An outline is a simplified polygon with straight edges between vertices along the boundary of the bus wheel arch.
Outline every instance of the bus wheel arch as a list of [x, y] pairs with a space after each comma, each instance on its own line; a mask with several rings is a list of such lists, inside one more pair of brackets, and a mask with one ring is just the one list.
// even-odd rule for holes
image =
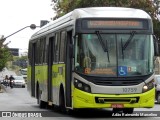
[[41, 100], [41, 92], [40, 87], [38, 81], [36, 84], [36, 93], [37, 103], [38, 103], [40, 108], [46, 108], [46, 104], [47, 106], [46, 102]]

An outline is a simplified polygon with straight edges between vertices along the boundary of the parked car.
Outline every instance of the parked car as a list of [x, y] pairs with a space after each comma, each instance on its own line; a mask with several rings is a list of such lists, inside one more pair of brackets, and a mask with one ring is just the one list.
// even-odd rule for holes
[[23, 76], [13, 76], [14, 80], [13, 81], [13, 87], [18, 86], [24, 88], [25, 88], [25, 78], [24, 80]]
[[155, 75], [155, 83], [156, 95], [156, 99], [158, 104], [160, 104], [160, 75]]

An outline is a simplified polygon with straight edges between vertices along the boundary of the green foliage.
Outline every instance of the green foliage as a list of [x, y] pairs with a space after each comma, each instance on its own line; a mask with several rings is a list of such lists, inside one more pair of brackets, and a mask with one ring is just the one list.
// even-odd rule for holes
[[129, 7], [142, 9], [149, 13], [150, 15], [155, 17], [155, 14], [156, 8], [152, 3], [150, 0], [53, 0], [54, 4], [54, 8], [53, 8], [57, 13], [57, 17], [59, 17], [77, 8], [94, 7], [107, 7], [105, 6], [112, 7]]
[[27, 62], [28, 56], [21, 56], [20, 60], [26, 60]]
[[11, 59], [11, 55], [8, 49], [6, 48], [0, 48], [0, 71], [4, 68], [8, 60]]
[[153, 20], [154, 31], [154, 35], [158, 38], [159, 41], [160, 39], [160, 22], [157, 20]]
[[12, 59], [12, 57], [8, 49], [7, 44], [4, 44], [5, 40], [4, 38], [3, 40], [3, 35], [0, 39], [0, 71], [2, 71], [2, 70], [5, 66], [7, 62], [8, 61]]
[[26, 60], [27, 62], [28, 56], [24, 56], [18, 57], [20, 56], [14, 56], [13, 59], [13, 61], [24, 60]]

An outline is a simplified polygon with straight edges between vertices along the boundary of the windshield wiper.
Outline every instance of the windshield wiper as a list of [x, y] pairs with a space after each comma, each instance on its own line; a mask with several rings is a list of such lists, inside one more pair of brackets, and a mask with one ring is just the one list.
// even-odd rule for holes
[[102, 38], [100, 33], [98, 32], [100, 31], [96, 31], [96, 34], [101, 45], [105, 53], [106, 51], [107, 53], [108, 62], [110, 62], [108, 48], [108, 44], [106, 39], [106, 47], [105, 45]]
[[122, 49], [123, 50], [125, 50], [131, 41], [134, 36], [136, 32], [137, 31], [132, 31], [130, 36], [126, 43], [124, 45]]

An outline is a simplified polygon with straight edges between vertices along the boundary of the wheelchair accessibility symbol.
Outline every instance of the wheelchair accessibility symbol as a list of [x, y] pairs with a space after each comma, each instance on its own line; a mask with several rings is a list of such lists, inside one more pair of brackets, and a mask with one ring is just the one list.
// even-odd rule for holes
[[121, 76], [126, 76], [127, 74], [127, 67], [125, 66], [118, 66], [118, 75]]

